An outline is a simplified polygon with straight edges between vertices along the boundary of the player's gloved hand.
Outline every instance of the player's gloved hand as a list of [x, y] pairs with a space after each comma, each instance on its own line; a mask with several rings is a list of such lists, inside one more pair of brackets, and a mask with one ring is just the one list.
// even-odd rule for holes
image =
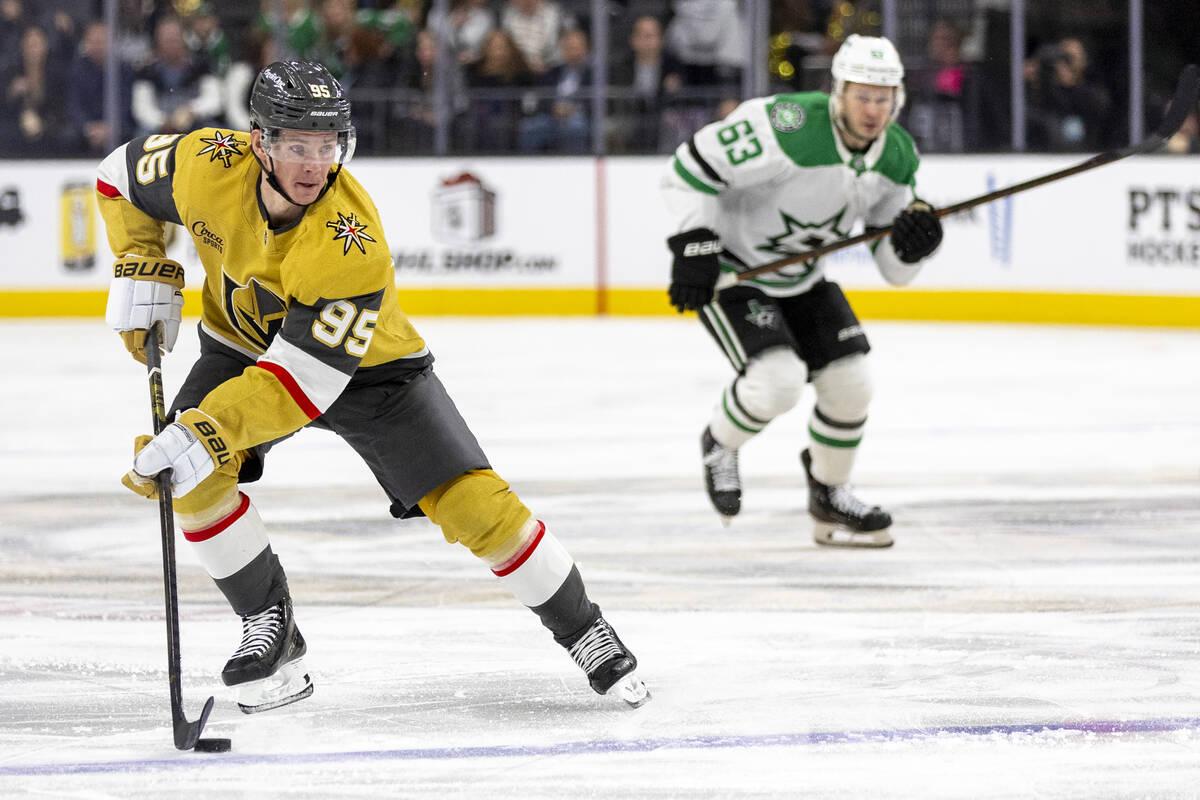
[[171, 470], [172, 494], [177, 497], [185, 496], [217, 469], [230, 462], [232, 455], [220, 426], [216, 421], [197, 409], [187, 410], [155, 437], [142, 436], [135, 439], [135, 456], [132, 469], [121, 479], [124, 485], [136, 493], [149, 498], [157, 498], [157, 488], [153, 478], [164, 470]]
[[161, 323], [160, 343], [163, 350], [170, 352], [177, 338], [181, 320], [183, 303], [184, 269], [179, 262], [165, 258], [153, 258], [130, 255], [115, 261], [113, 270], [114, 274], [109, 291], [105, 320], [110, 327], [119, 332], [126, 347], [136, 360], [145, 364], [145, 339], [147, 331], [155, 325]]
[[670, 302], [680, 313], [686, 310], [698, 310], [712, 301], [719, 272], [718, 255], [723, 249], [717, 234], [708, 228], [696, 228], [668, 238], [667, 243], [674, 256], [669, 294]]
[[899, 213], [893, 222], [893, 229], [890, 235], [892, 247], [898, 258], [905, 263], [915, 263], [932, 254], [938, 248], [943, 236], [943, 230], [939, 219], [930, 205], [921, 201], [915, 201]]

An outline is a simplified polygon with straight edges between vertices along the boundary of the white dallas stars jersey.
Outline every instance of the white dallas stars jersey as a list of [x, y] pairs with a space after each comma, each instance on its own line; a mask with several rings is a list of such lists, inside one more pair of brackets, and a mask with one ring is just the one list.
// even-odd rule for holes
[[[706, 226], [719, 234], [725, 251], [720, 258], [722, 271], [740, 272], [849, 236], [855, 223], [861, 220], [867, 226], [884, 227], [915, 198], [915, 176], [919, 161], [912, 138], [894, 123], [863, 153], [850, 152], [833, 129], [828, 95], [816, 92], [757, 98], [744, 102], [724, 120], [707, 125], [678, 148], [662, 180], [664, 196], [678, 232]], [[793, 296], [804, 292], [824, 276], [820, 260], [799, 263], [745, 282], [771, 296]], [[884, 277], [891, 283], [906, 283], [920, 267], [899, 262], [886, 238], [876, 242], [873, 251]]]
[[381, 371], [430, 360], [425, 345], [398, 305], [392, 261], [377, 211], [367, 192], [343, 169], [331, 188], [294, 223], [270, 229], [258, 194], [261, 168], [251, 152], [248, 133], [208, 128], [181, 135], [158, 135], [136, 139], [115, 150], [100, 166], [97, 187], [110, 245], [116, 256], [164, 257], [164, 222], [180, 223], [191, 235], [205, 270], [201, 327], [206, 334], [257, 363], [241, 374], [214, 389], [199, 407], [222, 424], [235, 449], [243, 449], [294, 432], [327, 410], [362, 367]]

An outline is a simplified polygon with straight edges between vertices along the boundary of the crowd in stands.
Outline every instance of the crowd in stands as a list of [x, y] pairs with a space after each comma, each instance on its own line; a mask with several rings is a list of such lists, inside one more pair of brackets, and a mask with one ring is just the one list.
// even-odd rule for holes
[[[276, 59], [302, 58], [322, 61], [345, 84], [354, 102], [360, 154], [426, 154], [434, 152], [440, 134], [450, 153], [588, 153], [601, 141], [609, 153], [667, 153], [705, 123], [730, 111], [741, 99], [746, 40], [739, 0], [607, 0], [610, 36], [603, 122], [593, 119], [594, 82], [589, 0], [449, 0], [444, 4], [423, 0], [119, 0], [117, 31], [108, 30], [102, 0], [0, 0], [0, 157], [96, 157], [135, 135], [183, 131], [208, 124], [248, 130], [247, 97], [258, 69]], [[929, 26], [925, 52], [907, 56], [909, 103], [902, 120], [926, 152], [1000, 151], [1009, 147], [1007, 74], [994, 79], [963, 51], [969, 32], [960, 20], [938, 18]], [[1040, 43], [1027, 60], [1028, 144], [1034, 150], [1091, 151], [1122, 145], [1112, 121], [1121, 111], [1078, 36]], [[817, 0], [772, 0], [772, 41], [772, 83], [772, 91], [827, 89], [828, 57], [836, 49], [847, 4]], [[110, 50], [117, 54], [117, 115], [106, 114], [106, 64]], [[788, 56], [787, 43], [803, 43], [798, 57]]]

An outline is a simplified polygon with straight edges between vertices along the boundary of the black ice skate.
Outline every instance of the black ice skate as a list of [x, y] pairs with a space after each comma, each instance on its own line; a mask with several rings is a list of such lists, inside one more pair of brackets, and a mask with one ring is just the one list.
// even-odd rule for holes
[[645, 685], [636, 675], [637, 659], [622, 643], [609, 623], [601, 616], [581, 635], [572, 643], [564, 645], [572, 658], [585, 673], [593, 690], [602, 696], [615, 689], [616, 695], [633, 707], [641, 706], [651, 698]]
[[702, 461], [706, 488], [711, 502], [717, 512], [722, 515], [726, 523], [740, 512], [741, 496], [741, 484], [738, 463], [738, 449], [727, 448], [716, 442], [711, 433], [711, 429], [706, 427], [701, 438]]
[[811, 454], [806, 448], [800, 455], [809, 486], [809, 512], [814, 524], [814, 539], [818, 544], [845, 547], [866, 547], [881, 548], [891, 546], [894, 542], [888, 530], [892, 522], [891, 516], [878, 506], [868, 506], [852, 494], [847, 485], [826, 485], [813, 478], [811, 471]]
[[302, 663], [306, 650], [306, 644], [294, 621], [290, 599], [286, 599], [259, 613], [242, 617], [243, 637], [240, 646], [229, 659], [222, 672], [222, 680], [228, 686], [237, 686], [239, 691], [238, 706], [246, 714], [270, 710], [300, 700], [312, 694], [313, 684]]

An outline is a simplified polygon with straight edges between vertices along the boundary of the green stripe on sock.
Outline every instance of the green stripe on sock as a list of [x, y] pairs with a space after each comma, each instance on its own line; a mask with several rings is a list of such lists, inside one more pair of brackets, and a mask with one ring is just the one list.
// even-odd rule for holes
[[862, 435], [852, 440], [840, 440], [831, 438], [821, 434], [816, 431], [810, 426], [809, 431], [810, 435], [814, 441], [827, 446], [839, 448], [852, 448], [856, 447], [861, 443]]
[[722, 406], [725, 413], [729, 420], [737, 427], [748, 433], [755, 434], [761, 432], [762, 428], [754, 428], [740, 422], [731, 412], [727, 402], [727, 396], [725, 392], [722, 393]]

